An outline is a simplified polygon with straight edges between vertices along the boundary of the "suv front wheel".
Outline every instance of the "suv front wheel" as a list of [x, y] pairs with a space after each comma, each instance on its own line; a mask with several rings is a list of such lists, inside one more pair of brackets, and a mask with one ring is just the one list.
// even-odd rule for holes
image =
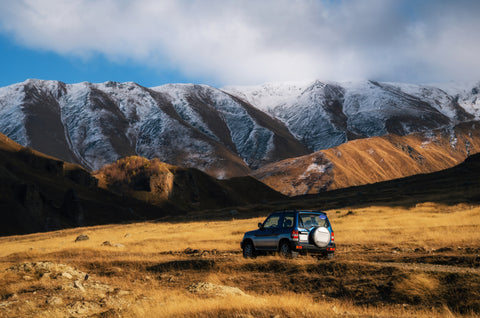
[[255, 249], [252, 242], [250, 241], [246, 241], [243, 247], [243, 257], [246, 258], [253, 258], [256, 256], [255, 253]]

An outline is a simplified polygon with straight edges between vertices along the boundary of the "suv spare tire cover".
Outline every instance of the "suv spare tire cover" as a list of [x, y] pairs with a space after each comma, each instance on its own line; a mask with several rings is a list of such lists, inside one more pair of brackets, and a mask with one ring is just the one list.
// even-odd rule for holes
[[329, 230], [325, 227], [318, 227], [312, 230], [312, 232], [311, 237], [314, 244], [318, 247], [325, 247], [330, 243], [331, 235]]

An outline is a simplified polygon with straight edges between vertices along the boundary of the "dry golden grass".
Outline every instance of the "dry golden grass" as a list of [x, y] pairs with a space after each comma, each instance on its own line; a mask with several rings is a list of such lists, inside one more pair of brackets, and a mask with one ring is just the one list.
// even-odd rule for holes
[[[105, 309], [114, 308], [113, 316], [120, 313], [125, 317], [241, 317], [271, 317], [277, 315], [284, 317], [338, 316], [377, 317], [444, 317], [459, 316], [449, 307], [434, 302], [447, 292], [441, 278], [430, 272], [404, 271], [393, 278], [391, 291], [397, 300], [413, 304], [420, 301], [417, 307], [400, 303], [371, 304], [367, 306], [355, 304], [347, 298], [323, 297], [318, 286], [294, 292], [295, 282], [290, 282], [289, 276], [299, 281], [308, 282], [312, 270], [317, 274], [310, 279], [321, 279], [323, 271], [345, 270], [346, 275], [361, 276], [381, 284], [390, 277], [378, 269], [388, 265], [381, 264], [367, 265], [374, 260], [366, 253], [357, 253], [368, 248], [377, 250], [375, 257], [390, 257], [392, 247], [436, 249], [442, 247], [480, 247], [480, 207], [463, 205], [450, 207], [427, 203], [411, 209], [379, 207], [328, 211], [338, 245], [337, 260], [333, 262], [319, 261], [310, 257], [303, 257], [293, 260], [283, 260], [275, 256], [266, 256], [247, 261], [241, 257], [239, 243], [245, 231], [254, 229], [263, 218], [241, 220], [180, 223], [159, 223], [151, 222], [72, 229], [53, 232], [0, 238], [0, 303], [15, 294], [29, 299], [8, 311], [18, 316], [61, 317], [66, 315], [62, 306], [45, 306], [45, 297], [58, 292], [58, 288], [39, 278], [25, 280], [4, 270], [15, 264], [32, 261], [49, 261], [68, 265], [90, 273], [103, 282], [129, 292], [119, 304], [106, 303]], [[208, 297], [190, 294], [185, 287], [197, 281], [239, 287], [250, 296]], [[344, 281], [343, 272], [331, 282], [344, 285], [348, 295], [361, 289], [350, 287], [351, 281]], [[74, 242], [78, 234], [86, 234], [91, 238], [86, 241]], [[119, 247], [101, 246], [104, 241], [123, 245]], [[193, 255], [183, 253], [188, 248], [198, 251]], [[421, 301], [432, 301], [426, 307]], [[201, 256], [203, 250], [210, 252], [205, 256]], [[96, 301], [84, 296], [85, 301]], [[463, 315], [469, 315], [468, 309]], [[480, 314], [474, 311], [471, 315]]]
[[445, 206], [432, 203], [423, 203], [412, 209], [384, 207], [373, 207], [353, 210], [352, 214], [347, 215], [349, 210], [344, 210], [339, 213], [330, 210], [329, 217], [334, 225], [336, 237], [343, 244], [370, 244], [374, 246], [379, 243], [397, 246], [418, 246], [434, 248], [448, 246], [478, 246], [480, 242], [480, 208], [476, 206], [461, 205], [453, 206]]

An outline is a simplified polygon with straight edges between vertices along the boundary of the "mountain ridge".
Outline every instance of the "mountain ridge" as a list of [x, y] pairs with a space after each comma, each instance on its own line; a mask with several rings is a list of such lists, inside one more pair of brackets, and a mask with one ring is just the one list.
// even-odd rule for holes
[[437, 87], [421, 85], [364, 81], [342, 83], [315, 81], [296, 83], [267, 84], [250, 87], [227, 87], [219, 89], [205, 85], [187, 84], [170, 84], [147, 88], [132, 82], [120, 83], [112, 82], [67, 84], [57, 81], [28, 80], [22, 83], [0, 88], [0, 131], [21, 144], [67, 161], [78, 163], [90, 170], [96, 170], [121, 158], [136, 155], [151, 159], [156, 158], [173, 165], [197, 168], [221, 179], [247, 175], [270, 164], [286, 159], [299, 157], [339, 146], [349, 141], [392, 134], [403, 136], [418, 132], [427, 132], [437, 129], [449, 129], [460, 123], [480, 119], [480, 83], [458, 87], [452, 86]]

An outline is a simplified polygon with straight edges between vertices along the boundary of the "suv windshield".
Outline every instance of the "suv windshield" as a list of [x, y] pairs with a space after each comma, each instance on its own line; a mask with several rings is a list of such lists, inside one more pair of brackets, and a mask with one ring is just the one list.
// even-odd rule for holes
[[302, 213], [300, 214], [299, 215], [299, 227], [302, 227], [306, 229], [309, 229], [313, 227], [328, 227], [329, 225], [327, 218], [324, 214]]

